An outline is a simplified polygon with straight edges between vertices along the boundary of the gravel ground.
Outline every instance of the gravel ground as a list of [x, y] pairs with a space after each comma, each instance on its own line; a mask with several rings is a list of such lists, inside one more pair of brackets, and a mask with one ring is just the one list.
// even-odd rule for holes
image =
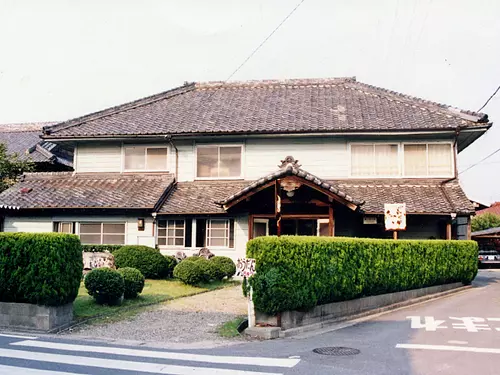
[[131, 340], [143, 342], [194, 344], [198, 346], [213, 346], [226, 345], [239, 342], [244, 338], [226, 339], [222, 338], [215, 332], [218, 326], [239, 316], [246, 314], [247, 309], [246, 300], [242, 295], [241, 286], [237, 286], [182, 298], [159, 305], [154, 308], [139, 314], [131, 319], [114, 323], [82, 326], [66, 334], [90, 338], [98, 338], [114, 340]]

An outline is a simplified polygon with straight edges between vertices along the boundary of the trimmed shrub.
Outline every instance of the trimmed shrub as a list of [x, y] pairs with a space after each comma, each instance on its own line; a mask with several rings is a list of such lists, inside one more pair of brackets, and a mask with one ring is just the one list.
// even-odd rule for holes
[[123, 245], [82, 245], [82, 251], [85, 252], [108, 252], [112, 253], [117, 250], [123, 247]]
[[177, 278], [186, 284], [191, 285], [195, 285], [207, 280], [206, 279], [206, 270], [202, 262], [194, 261], [188, 261], [184, 260], [178, 264], [174, 269], [173, 276]]
[[412, 240], [392, 240], [341, 238], [285, 236], [281, 237], [259, 237], [247, 243], [247, 257], [256, 259], [256, 274], [249, 280], [253, 288], [253, 297], [256, 309], [269, 314], [275, 314], [282, 311], [308, 309], [316, 305], [367, 296], [413, 289], [454, 282], [470, 283], [477, 274], [478, 247], [476, 241]]
[[159, 279], [167, 277], [171, 274], [170, 264], [168, 260], [156, 249], [145, 246], [135, 245], [130, 245], [128, 246], [124, 246], [114, 252], [115, 262], [116, 267], [119, 268], [129, 267], [138, 269], [143, 274], [145, 278], [155, 279]]
[[119, 303], [125, 289], [124, 278], [118, 271], [107, 268], [99, 268], [91, 271], [84, 277], [84, 283], [89, 295], [93, 297], [98, 304], [105, 304], [114, 305]]
[[173, 271], [178, 262], [175, 256], [166, 255], [164, 256], [167, 262], [167, 267], [168, 271], [167, 273], [167, 277], [171, 278], [173, 275]]
[[210, 259], [210, 262], [214, 263], [215, 264], [222, 274], [222, 277], [218, 278], [217, 279], [217, 280], [221, 280], [225, 277], [229, 278], [233, 277], [236, 272], [236, 266], [234, 262], [233, 262], [231, 258], [223, 256], [215, 256]]
[[145, 282], [145, 278], [140, 271], [134, 268], [128, 267], [118, 269], [118, 271], [122, 276], [124, 280], [124, 299], [133, 299], [137, 297], [143, 290]]
[[13, 302], [55, 306], [63, 305], [74, 301], [78, 293], [83, 269], [82, 251], [79, 238], [75, 235], [58, 233], [0, 233], [0, 302]]

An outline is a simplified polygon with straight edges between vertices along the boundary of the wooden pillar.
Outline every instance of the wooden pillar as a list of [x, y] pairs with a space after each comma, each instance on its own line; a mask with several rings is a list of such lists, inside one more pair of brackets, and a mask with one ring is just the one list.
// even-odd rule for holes
[[471, 240], [471, 218], [469, 215], [467, 222], [467, 240]]
[[330, 205], [329, 208], [329, 236], [333, 237], [335, 234], [335, 223], [334, 214], [334, 210], [332, 205]]
[[393, 239], [396, 240], [398, 239], [398, 232], [397, 231], [393, 231]]
[[250, 214], [248, 218], [248, 238], [249, 240], [253, 239], [253, 232], [254, 216]]
[[277, 222], [277, 236], [279, 237], [281, 234], [281, 207], [280, 186], [280, 181], [276, 179], [275, 184], [275, 215]]
[[452, 229], [451, 222], [448, 222], [446, 225], [446, 240], [451, 240], [452, 238]]

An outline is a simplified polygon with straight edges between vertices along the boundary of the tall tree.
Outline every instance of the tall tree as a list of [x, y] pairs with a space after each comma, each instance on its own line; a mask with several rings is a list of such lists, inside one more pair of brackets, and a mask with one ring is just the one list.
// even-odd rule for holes
[[34, 167], [34, 163], [29, 160], [21, 160], [17, 154], [8, 154], [7, 149], [5, 144], [0, 143], [0, 192], [5, 190], [16, 182], [20, 175], [21, 175], [25, 172], [33, 171]]
[[500, 227], [500, 215], [489, 213], [485, 213], [480, 215], [473, 217], [471, 224], [471, 228], [473, 232], [493, 228]]

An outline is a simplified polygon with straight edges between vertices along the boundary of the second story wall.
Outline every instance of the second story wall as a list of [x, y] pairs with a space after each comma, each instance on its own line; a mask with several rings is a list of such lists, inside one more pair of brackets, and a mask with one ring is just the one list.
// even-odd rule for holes
[[277, 170], [281, 160], [290, 155], [299, 161], [303, 169], [324, 179], [369, 178], [449, 178], [455, 175], [455, 152], [452, 139], [413, 139], [383, 140], [379, 137], [375, 139], [350, 139], [335, 137], [276, 137], [222, 140], [218, 138], [200, 141], [186, 140], [174, 140], [175, 147], [162, 139], [155, 143], [88, 143], [78, 144], [75, 155], [75, 169], [77, 173], [122, 172], [176, 172], [176, 148], [178, 156], [178, 181], [229, 179], [255, 180]]

